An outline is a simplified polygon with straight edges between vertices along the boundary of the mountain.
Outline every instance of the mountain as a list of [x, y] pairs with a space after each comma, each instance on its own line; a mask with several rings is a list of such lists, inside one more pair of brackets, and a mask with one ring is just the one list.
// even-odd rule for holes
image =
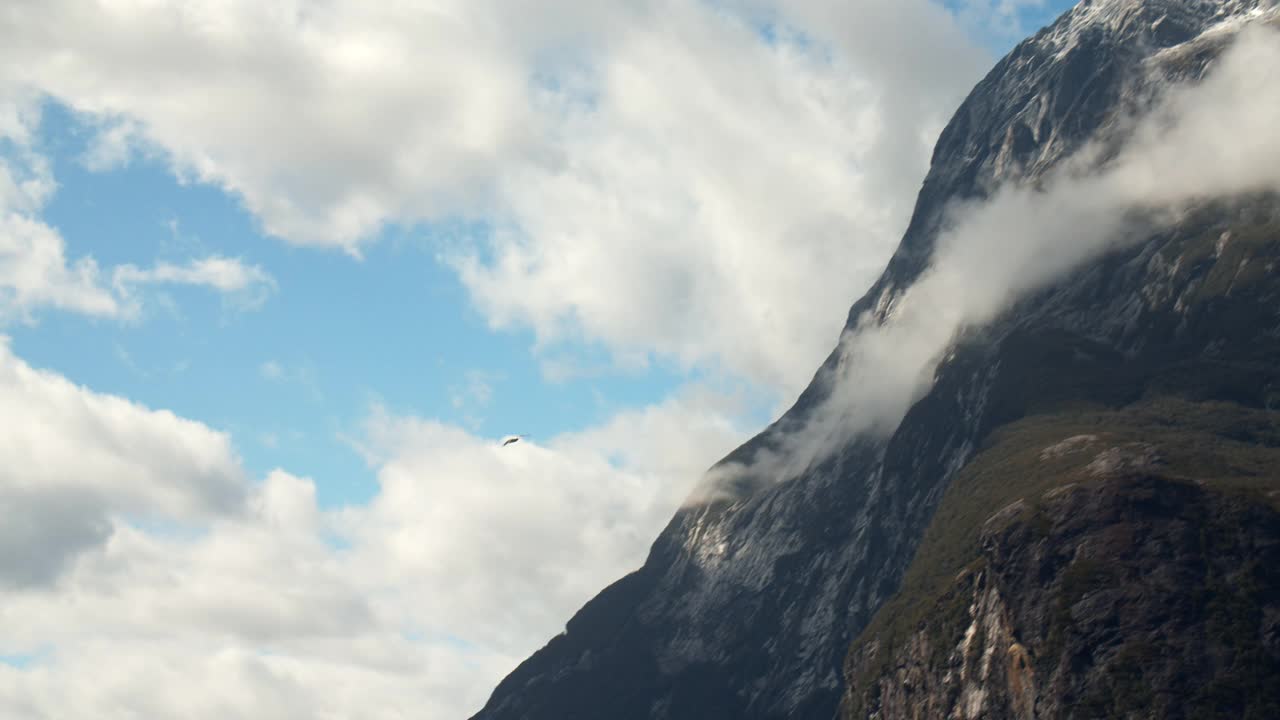
[[[787, 414], [712, 469], [705, 486], [660, 534], [642, 568], [608, 587], [579, 611], [559, 634], [500, 683], [477, 720], [639, 719], [897, 717], [1127, 717], [1163, 702], [1161, 718], [1211, 716], [1216, 703], [1246, 717], [1276, 717], [1273, 688], [1280, 687], [1279, 515], [1280, 400], [1280, 202], [1268, 194], [1197, 197], [1168, 220], [1079, 264], [1050, 284], [1033, 288], [990, 322], [962, 329], [907, 410], [888, 430], [830, 434], [819, 421], [845, 401], [839, 381], [851, 349], [842, 342]], [[1136, 131], [1131, 119], [1174, 85], [1203, 78], [1241, 28], [1276, 23], [1271, 0], [1092, 0], [1013, 49], [971, 93], [942, 134], [904, 239], [881, 277], [852, 308], [845, 337], [856, 346], [866, 329], [888, 325], [955, 222], [955, 203], [981, 203], [1009, 184], [1036, 187], [1082, 156], [1099, 168], [1123, 151]]]

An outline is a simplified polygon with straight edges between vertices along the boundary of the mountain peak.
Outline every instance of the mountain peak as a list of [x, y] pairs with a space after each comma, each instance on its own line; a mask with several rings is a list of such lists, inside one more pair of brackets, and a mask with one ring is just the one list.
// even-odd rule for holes
[[1277, 0], [1084, 0], [1030, 41], [1061, 55], [1068, 52], [1077, 45], [1082, 34], [1100, 31], [1109, 35], [1124, 37], [1147, 47], [1161, 48], [1185, 42], [1223, 23], [1233, 23], [1250, 16], [1273, 12], [1277, 9]]

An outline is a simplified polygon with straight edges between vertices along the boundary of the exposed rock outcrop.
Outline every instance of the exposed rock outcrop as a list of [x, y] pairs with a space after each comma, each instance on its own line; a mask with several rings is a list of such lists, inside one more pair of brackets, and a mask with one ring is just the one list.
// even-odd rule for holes
[[1149, 475], [1121, 475], [1054, 491], [1012, 514], [994, 518], [981, 531], [981, 551], [898, 648], [868, 637], [850, 657], [851, 684], [846, 717], [1002, 719], [1063, 718], [1280, 718], [1280, 513], [1259, 497], [1220, 491]]

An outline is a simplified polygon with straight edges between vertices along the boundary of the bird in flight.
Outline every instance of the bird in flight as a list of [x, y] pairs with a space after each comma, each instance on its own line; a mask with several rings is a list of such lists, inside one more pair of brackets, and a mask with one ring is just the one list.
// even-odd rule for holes
[[524, 436], [522, 435], [513, 435], [505, 438], [502, 443], [502, 447], [505, 447], [521, 440]]

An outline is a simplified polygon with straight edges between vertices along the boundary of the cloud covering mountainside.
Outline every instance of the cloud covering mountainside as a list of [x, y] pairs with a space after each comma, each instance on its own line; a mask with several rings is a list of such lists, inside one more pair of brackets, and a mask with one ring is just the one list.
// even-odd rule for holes
[[781, 476], [805, 470], [820, 453], [866, 431], [892, 432], [911, 403], [928, 389], [938, 364], [960, 331], [988, 323], [1019, 300], [1111, 249], [1142, 240], [1177, 222], [1198, 203], [1253, 193], [1280, 193], [1280, 138], [1268, 129], [1280, 122], [1280, 89], [1275, 68], [1280, 66], [1280, 32], [1265, 26], [1251, 26], [1242, 32], [1201, 83], [1171, 87], [1155, 107], [1136, 119], [1119, 154], [1099, 162], [1100, 144], [1091, 144], [1034, 184], [1005, 184], [989, 198], [951, 207], [949, 228], [941, 233], [930, 268], [912, 285], [885, 297], [887, 321], [880, 323], [870, 316], [841, 339], [840, 359], [828, 401], [795, 437], [809, 448], [789, 447], [782, 452], [790, 466]]

